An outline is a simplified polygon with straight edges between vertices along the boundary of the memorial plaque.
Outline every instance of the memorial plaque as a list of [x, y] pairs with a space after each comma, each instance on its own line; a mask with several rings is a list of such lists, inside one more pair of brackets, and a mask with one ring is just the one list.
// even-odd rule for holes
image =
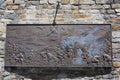
[[5, 66], [10, 66], [29, 67], [111, 67], [112, 65], [112, 57], [111, 36], [111, 25], [106, 24], [104, 25], [99, 24], [99, 25], [54, 25], [56, 26], [50, 25], [29, 25], [31, 24], [25, 25], [12, 25], [12, 24], [7, 26], [7, 33], [6, 38], [7, 36], [6, 43], [6, 47], [5, 62]]

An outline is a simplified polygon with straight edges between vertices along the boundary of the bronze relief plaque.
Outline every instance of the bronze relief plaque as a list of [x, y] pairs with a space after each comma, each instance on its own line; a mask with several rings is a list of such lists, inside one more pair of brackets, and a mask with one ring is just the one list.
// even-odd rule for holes
[[12, 24], [7, 26], [6, 52], [5, 57], [5, 66], [11, 66], [30, 67], [108, 67], [112, 66], [112, 58], [111, 31], [111, 25], [106, 24], [104, 25], [99, 24], [93, 25], [54, 25], [56, 26], [48, 25], [29, 25], [31, 24], [23, 25], [12, 25]]

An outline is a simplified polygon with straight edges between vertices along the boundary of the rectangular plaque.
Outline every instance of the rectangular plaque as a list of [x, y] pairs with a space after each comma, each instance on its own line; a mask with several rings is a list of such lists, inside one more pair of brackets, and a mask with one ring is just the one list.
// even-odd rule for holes
[[6, 47], [5, 62], [5, 66], [10, 66], [29, 67], [108, 67], [112, 66], [112, 57], [111, 32], [111, 25], [106, 24], [104, 25], [100, 24], [88, 25], [90, 24], [84, 25], [55, 25], [55, 26], [47, 24], [45, 26], [44, 24], [42, 25], [39, 24], [35, 25], [30, 24], [22, 25], [23, 24], [13, 25], [12, 24], [7, 26], [7, 33], [6, 38], [7, 36], [6, 43]]

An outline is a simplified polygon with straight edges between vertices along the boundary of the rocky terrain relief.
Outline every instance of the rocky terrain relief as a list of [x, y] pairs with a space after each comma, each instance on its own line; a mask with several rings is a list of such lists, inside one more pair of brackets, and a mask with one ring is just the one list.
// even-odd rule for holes
[[111, 42], [111, 29], [110, 25], [58, 25], [54, 26], [50, 25], [42, 26], [35, 26], [30, 25], [26, 26], [8, 26], [7, 29], [6, 51], [5, 65], [8, 66], [14, 66], [41, 67], [81, 67], [88, 66], [86, 67], [92, 66], [101, 67], [110, 66], [112, 65], [112, 61]]

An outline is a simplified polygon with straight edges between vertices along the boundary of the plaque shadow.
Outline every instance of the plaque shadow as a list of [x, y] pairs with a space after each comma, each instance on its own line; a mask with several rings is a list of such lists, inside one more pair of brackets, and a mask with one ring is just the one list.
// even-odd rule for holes
[[[67, 78], [73, 79], [75, 78], [90, 77], [94, 77], [98, 75], [103, 75], [108, 74], [112, 71], [112, 67], [87, 67], [71, 68], [67, 68], [59, 67], [55, 68], [57, 67], [52, 68], [48, 67], [50, 68], [46, 67], [48, 68], [40, 68], [24, 67], [5, 67], [5, 68], [8, 72], [15, 73], [18, 75], [22, 76], [26, 78], [29, 78], [33, 80], [57, 80]], [[18, 79], [22, 80], [21, 79], [21, 77], [17, 77], [19, 78]]]

